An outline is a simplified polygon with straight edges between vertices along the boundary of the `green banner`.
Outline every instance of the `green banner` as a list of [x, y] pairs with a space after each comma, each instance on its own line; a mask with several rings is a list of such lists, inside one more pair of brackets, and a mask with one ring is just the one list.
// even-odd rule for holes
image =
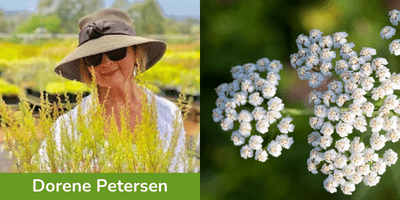
[[94, 199], [98, 200], [103, 199], [174, 199], [200, 199], [200, 174], [143, 174], [81, 174], [0, 174], [0, 193], [2, 197], [7, 197], [10, 199], [39, 199], [43, 200], [50, 199], [56, 199], [60, 200], [65, 199], [71, 200], [84, 199]]

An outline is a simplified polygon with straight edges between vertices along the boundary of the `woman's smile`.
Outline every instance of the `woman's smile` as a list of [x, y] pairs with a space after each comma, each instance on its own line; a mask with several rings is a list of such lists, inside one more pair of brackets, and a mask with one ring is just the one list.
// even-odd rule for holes
[[101, 75], [106, 76], [111, 76], [120, 69], [118, 68], [114, 69], [116, 68], [110, 68], [112, 69], [107, 69], [102, 71], [101, 74]]

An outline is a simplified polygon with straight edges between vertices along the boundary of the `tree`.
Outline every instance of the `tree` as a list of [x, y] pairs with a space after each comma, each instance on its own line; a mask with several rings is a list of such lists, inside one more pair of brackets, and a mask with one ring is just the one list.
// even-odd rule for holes
[[48, 32], [53, 33], [54, 33], [58, 32], [60, 24], [60, 20], [56, 14], [53, 14], [45, 16], [38, 14], [34, 15], [31, 15], [31, 16], [26, 22], [22, 24], [18, 27], [16, 32], [19, 33], [32, 33], [38, 28], [46, 28]]
[[141, 35], [143, 34], [143, 31], [141, 29], [141, 22], [142, 14], [141, 10], [142, 8], [142, 4], [138, 3], [134, 3], [127, 11], [130, 16], [132, 19], [132, 24], [134, 29], [136, 33], [136, 34]]
[[0, 32], [4, 33], [7, 32], [7, 22], [4, 16], [4, 14], [2, 10], [0, 8]]
[[199, 23], [200, 25], [200, 23], [198, 19], [189, 18], [182, 20], [178, 20], [170, 18], [168, 19], [166, 19], [166, 33], [173, 34], [198, 34], [200, 31]]
[[78, 23], [79, 19], [87, 15], [97, 11], [105, 7], [104, 0], [39, 0], [37, 7], [39, 14], [44, 16], [53, 14], [57, 15], [60, 22], [59, 30], [56, 31], [58, 32], [75, 33], [79, 33]]
[[130, 3], [126, 0], [116, 0], [112, 3], [111, 8], [116, 8], [126, 12], [129, 8], [130, 7]]
[[78, 23], [79, 19], [85, 16], [101, 9], [105, 6], [103, 0], [61, 0], [61, 1], [56, 11], [57, 14], [61, 21], [61, 25], [59, 26], [63, 29], [62, 30], [68, 33], [77, 33], [79, 32]]
[[44, 15], [50, 14], [51, 13], [55, 13], [60, 2], [60, 0], [39, 0], [36, 7], [39, 14]]
[[164, 32], [164, 17], [162, 12], [156, 0], [146, 0], [144, 4], [142, 13], [143, 17], [143, 27], [145, 32], [149, 34], [163, 34]]
[[60, 20], [56, 14], [51, 14], [53, 15], [49, 15], [42, 19], [42, 23], [44, 27], [45, 28], [46, 28], [48, 32], [52, 33], [56, 33], [60, 30], [59, 29], [61, 21]]
[[135, 3], [129, 8], [128, 12], [133, 20], [133, 25], [137, 34], [139, 35], [148, 34], [163, 34], [165, 31], [165, 19], [161, 9], [159, 5], [156, 0], [147, 0], [142, 3]]

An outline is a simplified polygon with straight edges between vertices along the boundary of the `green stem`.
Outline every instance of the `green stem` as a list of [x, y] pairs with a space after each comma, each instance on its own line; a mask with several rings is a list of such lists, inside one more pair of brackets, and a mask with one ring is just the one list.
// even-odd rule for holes
[[314, 109], [309, 109], [311, 108], [305, 109], [300, 109], [290, 108], [286, 108], [281, 111], [282, 116], [283, 115], [293, 116], [306, 115], [310, 115], [314, 114]]

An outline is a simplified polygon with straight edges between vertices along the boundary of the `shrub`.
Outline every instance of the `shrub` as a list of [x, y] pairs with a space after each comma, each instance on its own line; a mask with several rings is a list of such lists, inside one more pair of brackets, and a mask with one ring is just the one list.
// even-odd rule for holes
[[21, 91], [19, 87], [11, 84], [4, 80], [5, 79], [0, 78], [0, 96], [4, 95], [5, 96], [19, 95]]
[[[110, 117], [105, 117], [105, 111], [104, 106], [100, 104], [97, 97], [93, 97], [93, 106], [87, 109], [78, 106], [78, 119], [74, 120], [57, 120], [59, 124], [53, 124], [61, 114], [61, 103], [51, 104], [42, 94], [38, 120], [34, 117], [33, 112], [24, 96], [22, 96], [18, 111], [13, 111], [0, 98], [0, 115], [3, 116], [1, 124], [5, 131], [5, 148], [11, 151], [14, 159], [14, 172], [153, 172], [169, 172], [170, 163], [174, 155], [174, 151], [177, 144], [179, 133], [182, 129], [183, 124], [179, 122], [178, 118], [174, 119], [173, 132], [170, 142], [166, 144], [157, 129], [157, 113], [154, 99], [146, 99], [143, 108], [143, 120], [138, 123], [131, 132], [129, 115], [127, 106], [121, 107], [120, 118]], [[58, 125], [60, 129], [61, 145], [56, 143], [54, 132]], [[190, 163], [191, 159], [186, 159], [187, 155], [180, 154], [179, 158], [184, 160], [185, 164]], [[180, 99], [180, 105], [187, 103], [184, 99]], [[194, 150], [188, 149], [187, 154], [192, 155]], [[83, 95], [79, 94], [77, 99], [81, 101]], [[97, 94], [95, 86], [92, 93]], [[67, 108], [71, 109], [71, 105], [67, 103]], [[117, 127], [117, 121], [122, 122]], [[190, 170], [186, 164], [186, 171]], [[179, 112], [174, 116], [180, 116]]]

